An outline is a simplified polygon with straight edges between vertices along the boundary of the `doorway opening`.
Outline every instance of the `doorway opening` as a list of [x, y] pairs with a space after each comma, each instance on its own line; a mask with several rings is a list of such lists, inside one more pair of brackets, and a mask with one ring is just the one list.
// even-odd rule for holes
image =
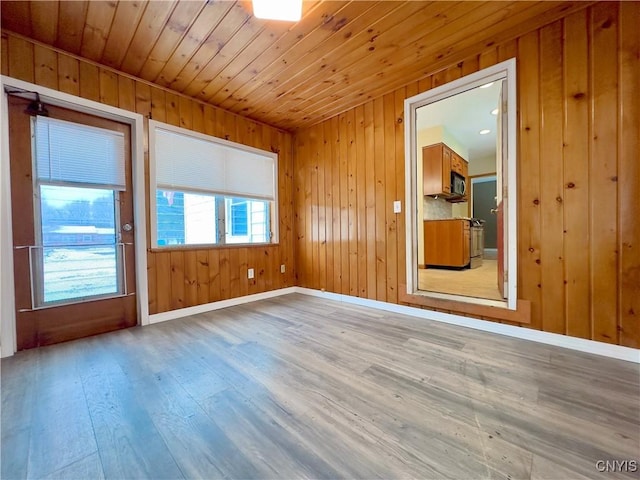
[[513, 59], [405, 100], [407, 179], [407, 293], [516, 309], [516, 250], [515, 101], [515, 61]]
[[497, 238], [498, 230], [496, 213], [497, 183], [497, 179], [495, 174], [490, 174], [470, 177], [470, 217], [483, 220], [483, 252], [485, 260], [497, 260]]
[[[0, 342], [2, 357], [13, 355], [17, 350], [67, 340], [137, 324], [148, 325], [148, 297], [146, 289], [146, 237], [145, 230], [143, 117], [139, 114], [8, 77], [2, 76], [0, 82], [5, 94], [0, 98], [2, 119], [2, 159], [0, 173], [1, 222], [0, 247], [2, 253]], [[97, 162], [89, 162], [93, 167], [84, 171], [89, 177], [67, 177], [70, 171], [80, 175], [82, 168], [62, 171], [56, 155], [61, 152], [61, 145], [36, 145], [35, 138], [51, 140], [59, 134], [36, 135], [37, 123], [44, 128], [48, 121], [88, 129], [70, 138], [81, 143], [93, 133], [110, 137], [124, 135], [126, 184], [96, 168]], [[85, 211], [94, 210], [84, 219], [92, 225], [75, 224], [70, 217], [60, 214], [73, 209]], [[80, 259], [82, 282], [60, 266], [75, 259]], [[39, 170], [35, 153], [39, 150], [54, 155], [39, 166], [53, 167], [53, 171]], [[15, 186], [14, 168], [25, 169], [24, 185]], [[87, 142], [92, 145], [78, 156], [87, 159], [96, 154], [95, 142]], [[30, 105], [34, 98], [46, 107], [35, 111]], [[121, 303], [113, 308], [101, 308], [112, 300]], [[22, 160], [14, 162], [16, 147]], [[134, 233], [135, 224], [143, 227]], [[85, 268], [89, 260], [94, 268]], [[27, 106], [17, 104], [26, 100]]]
[[135, 285], [135, 266], [131, 156], [131, 129], [128, 125], [54, 106], [49, 107], [47, 115], [32, 115], [28, 108], [28, 101], [13, 93], [9, 98], [10, 164], [14, 273], [17, 345], [19, 349], [51, 344], [135, 325], [137, 321], [135, 289], [131, 292], [127, 285]]

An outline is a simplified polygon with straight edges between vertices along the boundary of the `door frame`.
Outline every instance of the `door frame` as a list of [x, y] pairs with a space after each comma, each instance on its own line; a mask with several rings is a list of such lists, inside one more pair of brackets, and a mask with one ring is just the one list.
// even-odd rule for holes
[[[406, 293], [409, 297], [421, 295], [467, 303], [479, 304], [517, 310], [517, 178], [516, 174], [517, 156], [517, 132], [516, 59], [510, 59], [405, 99], [404, 103], [405, 147], [406, 261]], [[417, 240], [418, 236], [417, 201], [417, 161], [416, 110], [423, 106], [490, 82], [506, 79], [507, 91], [507, 131], [505, 132], [507, 141], [507, 168], [506, 175], [507, 195], [503, 195], [507, 213], [504, 223], [507, 238], [505, 251], [508, 255], [508, 260], [505, 264], [508, 272], [507, 287], [507, 302], [502, 302], [428, 292], [418, 292], [418, 250]]]
[[2, 94], [0, 109], [1, 148], [0, 153], [0, 357], [12, 356], [17, 351], [13, 257], [12, 206], [11, 207], [8, 112], [8, 95], [5, 88], [37, 92], [44, 103], [128, 124], [131, 128], [131, 148], [134, 218], [136, 229], [134, 240], [137, 308], [137, 325], [149, 325], [149, 318], [147, 280], [147, 252], [144, 161], [144, 117], [140, 114], [79, 97], [3, 75], [0, 79]]

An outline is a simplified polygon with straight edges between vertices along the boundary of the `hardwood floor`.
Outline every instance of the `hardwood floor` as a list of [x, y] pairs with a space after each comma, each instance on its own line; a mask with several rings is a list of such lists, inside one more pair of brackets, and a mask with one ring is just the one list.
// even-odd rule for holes
[[497, 260], [483, 259], [483, 264], [479, 267], [471, 269], [455, 270], [435, 268], [418, 269], [418, 282], [420, 290], [482, 298], [493, 300], [503, 300], [497, 286]]
[[387, 478], [597, 478], [637, 478], [637, 472], [598, 474], [596, 460], [637, 460], [640, 449], [639, 365], [298, 294], [294, 294], [142, 328], [135, 328], [20, 353], [2, 361], [2, 478]]

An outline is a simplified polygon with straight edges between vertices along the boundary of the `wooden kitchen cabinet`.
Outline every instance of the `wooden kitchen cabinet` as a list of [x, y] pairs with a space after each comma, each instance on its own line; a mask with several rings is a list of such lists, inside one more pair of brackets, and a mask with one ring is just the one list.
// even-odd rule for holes
[[450, 196], [451, 192], [451, 178], [450, 174], [451, 170], [452, 150], [442, 143], [432, 145], [423, 147], [422, 151], [423, 161], [423, 195], [437, 195]]
[[468, 220], [460, 219], [449, 219], [445, 220], [430, 220], [424, 221], [424, 235], [425, 263], [427, 267], [431, 266], [454, 267], [464, 267], [468, 265], [470, 261], [470, 224]]
[[455, 152], [452, 151], [452, 165], [451, 170], [465, 177], [465, 180], [468, 176], [468, 162], [462, 157]]
[[463, 163], [465, 163], [461, 156], [454, 152], [452, 152], [451, 169], [453, 171], [461, 175], [463, 175]]
[[467, 181], [468, 177], [468, 162], [446, 145], [442, 143], [432, 145], [423, 147], [422, 151], [423, 161], [423, 195], [438, 196], [442, 196], [448, 199], [453, 197], [453, 201], [466, 201], [467, 197], [452, 196], [451, 191], [451, 171], [461, 174]]

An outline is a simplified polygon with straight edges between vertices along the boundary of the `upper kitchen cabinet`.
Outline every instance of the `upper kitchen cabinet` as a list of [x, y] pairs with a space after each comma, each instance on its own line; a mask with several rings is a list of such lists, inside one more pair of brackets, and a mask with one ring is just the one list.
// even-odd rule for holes
[[468, 176], [468, 162], [455, 152], [451, 150], [451, 171], [459, 174], [463, 176], [466, 180]]
[[450, 201], [467, 201], [466, 190], [460, 192], [453, 189], [452, 172], [460, 176], [466, 184], [468, 173], [468, 163], [457, 153], [443, 143], [439, 143], [423, 147], [422, 151], [423, 163], [423, 195], [436, 196], [441, 196]]
[[449, 196], [451, 193], [451, 184], [450, 179], [452, 151], [445, 145], [441, 143], [423, 147], [423, 195], [436, 195]]

